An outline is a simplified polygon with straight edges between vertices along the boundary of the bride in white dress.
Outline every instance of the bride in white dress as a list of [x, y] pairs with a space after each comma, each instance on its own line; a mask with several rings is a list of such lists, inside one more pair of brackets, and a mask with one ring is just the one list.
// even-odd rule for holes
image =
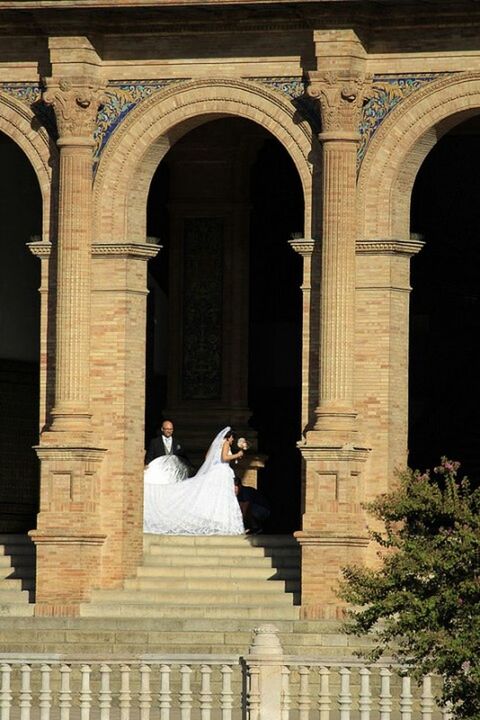
[[149, 482], [148, 473], [144, 479], [144, 532], [159, 534], [196, 535], [240, 535], [244, 533], [242, 514], [234, 490], [234, 474], [228, 463], [243, 456], [242, 450], [232, 455], [231, 448], [234, 437], [230, 427], [226, 427], [216, 437], [209, 448], [204, 462], [195, 476], [182, 482], [173, 484], [161, 484]]

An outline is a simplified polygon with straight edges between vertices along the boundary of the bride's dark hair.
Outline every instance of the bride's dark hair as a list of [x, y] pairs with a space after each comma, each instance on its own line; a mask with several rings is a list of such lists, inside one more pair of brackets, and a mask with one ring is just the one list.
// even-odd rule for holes
[[224, 439], [228, 439], [233, 436], [234, 438], [235, 434], [235, 431], [231, 428], [232, 429], [228, 430], [224, 437]]

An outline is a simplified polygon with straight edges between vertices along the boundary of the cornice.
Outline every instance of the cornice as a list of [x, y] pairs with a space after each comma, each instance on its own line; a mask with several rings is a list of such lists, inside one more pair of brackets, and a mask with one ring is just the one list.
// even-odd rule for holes
[[407, 240], [397, 239], [377, 239], [359, 240], [356, 244], [356, 254], [387, 255], [398, 254], [412, 256], [418, 253], [423, 247], [425, 243], [417, 239], [412, 238]]
[[26, 244], [32, 254], [37, 257], [44, 258], [48, 258], [51, 253], [52, 243], [48, 241], [34, 241]]
[[162, 248], [162, 246], [149, 243], [144, 244], [132, 243], [92, 243], [92, 255], [95, 257], [111, 257], [113, 256], [127, 258], [149, 259], [156, 256]]
[[288, 241], [289, 245], [291, 246], [294, 251], [303, 256], [307, 256], [312, 254], [315, 248], [315, 242], [313, 239], [300, 238], [294, 239]]

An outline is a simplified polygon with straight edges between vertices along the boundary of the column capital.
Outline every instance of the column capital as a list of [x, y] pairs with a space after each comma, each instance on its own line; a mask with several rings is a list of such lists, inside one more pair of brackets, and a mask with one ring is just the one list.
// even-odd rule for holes
[[315, 249], [315, 242], [313, 239], [303, 238], [295, 238], [288, 241], [288, 243], [292, 248], [292, 249], [303, 257], [307, 257], [311, 256]]
[[308, 74], [309, 84], [307, 91], [308, 95], [318, 101], [321, 115], [322, 125], [321, 140], [342, 140], [356, 142], [360, 139], [359, 126], [362, 106], [371, 86], [371, 77], [362, 74], [342, 73], [331, 71], [327, 72], [317, 71], [312, 71]]
[[105, 100], [105, 84], [99, 77], [71, 77], [65, 78], [46, 78], [47, 88], [43, 95], [45, 103], [54, 107], [59, 133], [58, 145], [77, 144], [93, 145], [93, 136], [98, 108]]

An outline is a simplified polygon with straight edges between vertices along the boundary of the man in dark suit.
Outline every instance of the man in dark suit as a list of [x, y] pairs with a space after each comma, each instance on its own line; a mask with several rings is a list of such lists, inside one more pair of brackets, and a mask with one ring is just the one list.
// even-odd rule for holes
[[173, 437], [174, 427], [171, 420], [164, 420], [161, 427], [161, 434], [151, 440], [146, 454], [145, 463], [147, 465], [156, 458], [167, 455], [175, 455], [181, 458], [187, 465], [191, 465], [187, 457], [183, 451], [181, 444]]

